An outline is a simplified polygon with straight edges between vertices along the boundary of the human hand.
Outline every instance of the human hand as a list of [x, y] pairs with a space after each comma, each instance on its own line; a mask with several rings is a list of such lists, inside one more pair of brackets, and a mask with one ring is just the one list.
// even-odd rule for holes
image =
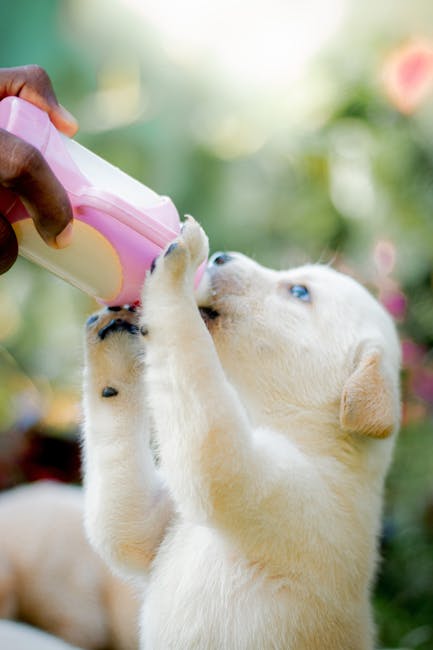
[[[53, 248], [63, 248], [69, 244], [72, 236], [72, 211], [68, 197], [64, 189], [53, 173], [41, 154], [36, 148], [7, 131], [0, 129], [0, 186], [8, 189], [18, 194], [34, 222], [36, 228], [44, 241]], [[53, 124], [66, 135], [71, 136], [75, 134], [78, 128], [76, 120], [58, 102], [47, 74], [43, 69], [35, 65], [0, 69], [0, 100], [8, 96], [17, 96], [30, 102], [47, 112]], [[15, 262], [18, 252], [18, 244], [12, 227], [4, 216], [0, 214], [0, 274], [6, 272]]]

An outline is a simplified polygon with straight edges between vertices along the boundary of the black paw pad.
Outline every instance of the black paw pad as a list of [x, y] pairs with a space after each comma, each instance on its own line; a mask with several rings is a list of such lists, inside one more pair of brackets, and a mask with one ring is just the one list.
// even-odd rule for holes
[[139, 330], [137, 326], [123, 319], [118, 318], [112, 320], [105, 326], [98, 331], [98, 335], [101, 340], [104, 340], [109, 334], [121, 331], [125, 331], [131, 334], [137, 334]]
[[103, 388], [102, 393], [101, 392], [102, 397], [107, 398], [112, 397], [118, 395], [118, 391], [114, 388], [115, 387], [107, 386]]
[[147, 336], [148, 334], [148, 329], [146, 325], [144, 325], [140, 327], [140, 332], [142, 336]]
[[113, 305], [115, 306], [109, 306], [107, 309], [110, 311], [116, 312], [121, 311], [122, 307], [117, 305]]
[[166, 257], [172, 253], [177, 247], [178, 249], [178, 242], [172, 242], [168, 247], [164, 255], [164, 257]]

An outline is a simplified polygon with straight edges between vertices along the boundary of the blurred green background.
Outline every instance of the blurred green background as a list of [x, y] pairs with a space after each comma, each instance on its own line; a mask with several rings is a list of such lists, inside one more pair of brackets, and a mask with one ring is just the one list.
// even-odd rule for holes
[[[403, 342], [403, 425], [388, 486], [381, 566], [374, 596], [381, 648], [433, 649], [433, 300], [433, 5], [430, 0], [393, 1], [307, 0], [236, 0], [205, 3], [194, 0], [111, 0], [1, 0], [0, 66], [39, 63], [49, 72], [59, 99], [81, 122], [77, 140], [160, 193], [171, 196], [181, 214], [190, 213], [199, 219], [209, 234], [212, 250], [237, 249], [274, 268], [310, 261], [330, 261], [368, 285], [396, 318]], [[96, 305], [90, 298], [22, 259], [0, 281], [0, 488], [46, 477], [67, 481], [80, 481], [78, 440], [82, 323]]]

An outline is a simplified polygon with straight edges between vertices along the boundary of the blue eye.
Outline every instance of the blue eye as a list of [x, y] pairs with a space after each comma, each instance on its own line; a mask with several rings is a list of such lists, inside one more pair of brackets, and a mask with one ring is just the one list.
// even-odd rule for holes
[[289, 290], [292, 295], [296, 298], [302, 301], [306, 302], [310, 302], [311, 298], [309, 290], [305, 286], [301, 285], [292, 285]]

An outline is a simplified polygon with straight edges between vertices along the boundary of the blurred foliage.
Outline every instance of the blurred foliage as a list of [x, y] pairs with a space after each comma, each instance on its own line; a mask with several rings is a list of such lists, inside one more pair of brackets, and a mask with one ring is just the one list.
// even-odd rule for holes
[[[134, 0], [103, 3], [98, 0], [4, 0], [0, 5], [0, 63], [4, 66], [37, 62], [48, 70], [60, 101], [76, 115], [82, 125], [77, 140], [162, 194], [171, 195], [181, 214], [190, 213], [199, 218], [209, 235], [212, 249], [237, 249], [275, 268], [310, 260], [330, 261], [367, 284], [397, 319], [403, 341], [404, 422], [388, 487], [382, 563], [375, 596], [381, 647], [420, 650], [433, 649], [433, 298], [433, 101], [427, 95], [410, 114], [403, 114], [388, 98], [379, 79], [386, 53], [433, 22], [431, 0], [415, 0], [410, 3], [365, 3], [345, 2], [345, 17], [329, 41], [307, 62], [298, 81], [277, 88], [252, 89], [224, 82], [208, 68], [193, 65], [174, 48], [163, 47], [154, 28], [134, 8]], [[96, 306], [91, 299], [21, 259], [0, 283], [0, 483], [2, 488], [47, 475], [64, 480], [79, 481], [76, 459], [81, 361], [81, 323]]]

